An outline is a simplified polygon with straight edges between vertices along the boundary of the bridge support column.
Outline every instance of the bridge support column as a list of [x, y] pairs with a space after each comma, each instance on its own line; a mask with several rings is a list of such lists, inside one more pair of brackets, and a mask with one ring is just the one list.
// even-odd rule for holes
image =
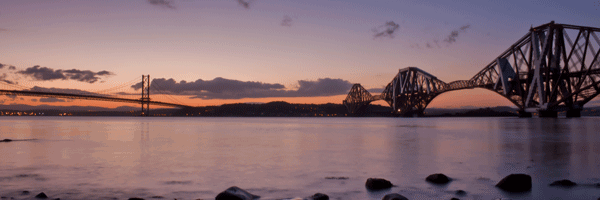
[[557, 111], [549, 110], [539, 110], [539, 117], [542, 118], [556, 118], [558, 117], [558, 113]]
[[527, 112], [523, 110], [522, 111], [518, 111], [518, 117], [521, 118], [530, 118], [532, 117], [532, 113]]
[[149, 116], [150, 114], [149, 106], [150, 102], [150, 93], [149, 95], [150, 89], [150, 79], [149, 75], [142, 75], [142, 88], [141, 107], [141, 116]]
[[571, 109], [566, 112], [566, 117], [569, 118], [574, 118], [581, 117], [581, 109]]

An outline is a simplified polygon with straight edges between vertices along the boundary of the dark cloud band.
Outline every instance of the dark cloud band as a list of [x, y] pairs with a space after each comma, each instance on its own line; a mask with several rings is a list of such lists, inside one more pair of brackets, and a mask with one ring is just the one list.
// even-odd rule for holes
[[[280, 97], [305, 97], [330, 96], [344, 94], [351, 88], [352, 84], [346, 80], [338, 79], [325, 78], [314, 81], [308, 81], [304, 80], [298, 81], [298, 88], [291, 90], [287, 89], [281, 84], [273, 84], [257, 82], [235, 80], [220, 78], [206, 81], [199, 79], [193, 82], [188, 82], [184, 81], [178, 82], [172, 79], [163, 79], [154, 79], [151, 83], [151, 90], [156, 94], [190, 95], [194, 98], [207, 99], [230, 99], [253, 98]], [[137, 90], [141, 89], [141, 82], [131, 87]]]
[[51, 68], [45, 67], [41, 67], [38, 65], [19, 71], [16, 73], [31, 77], [36, 80], [46, 81], [59, 80], [73, 80], [90, 83], [94, 83], [106, 76], [115, 75], [111, 72], [107, 71], [94, 72], [89, 70], [77, 70], [79, 69], [61, 70], [62, 69], [55, 70]]

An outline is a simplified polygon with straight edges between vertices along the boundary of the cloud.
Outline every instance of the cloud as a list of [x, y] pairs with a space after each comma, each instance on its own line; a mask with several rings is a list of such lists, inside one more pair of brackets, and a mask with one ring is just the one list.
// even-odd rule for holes
[[281, 23], [281, 26], [285, 26], [290, 27], [292, 26], [293, 19], [289, 16], [285, 15], [284, 18]]
[[103, 95], [95, 93], [77, 89], [57, 88], [51, 87], [53, 88], [48, 88], [36, 86], [35, 86], [27, 91], [43, 92], [56, 93], [76, 94], [82, 95], [86, 95], [103, 96]]
[[50, 98], [40, 98], [39, 101], [40, 102], [52, 103], [53, 102], [65, 102], [67, 101], [63, 99], [48, 97]]
[[237, 0], [238, 4], [244, 7], [244, 8], [249, 9], [250, 5], [250, 3], [253, 1], [251, 0]]
[[372, 31], [375, 33], [374, 36], [374, 38], [385, 37], [393, 38], [394, 36], [395, 31], [399, 28], [399, 25], [392, 21], [388, 21], [383, 25], [373, 29]]
[[0, 81], [10, 84], [15, 84], [15, 82], [6, 79], [8, 75], [6, 73], [2, 73], [4, 74], [0, 75]]
[[[226, 79], [220, 77], [206, 81], [199, 79], [193, 82], [182, 81], [178, 82], [172, 79], [153, 79], [151, 83], [151, 93], [158, 94], [190, 95], [194, 98], [207, 99], [230, 99], [253, 98], [278, 97], [302, 97], [329, 96], [342, 94], [346, 94], [352, 85], [350, 82], [340, 79], [325, 78], [314, 81], [301, 80], [297, 82], [298, 86], [296, 89], [288, 90], [281, 84], [273, 84], [267, 83]], [[141, 82], [131, 87], [137, 90], [141, 89]]]
[[93, 83], [97, 82], [101, 77], [109, 76], [114, 74], [114, 73], [107, 71], [93, 72], [89, 70], [77, 70], [79, 69], [62, 70], [60, 69], [56, 70], [46, 67], [41, 67], [38, 65], [16, 72], [23, 75], [29, 76], [36, 80], [46, 81], [59, 80], [74, 80], [82, 82]]
[[463, 25], [465, 26], [461, 26], [459, 29], [451, 31], [451, 33], [444, 39], [444, 43], [445, 42], [449, 44], [453, 44], [452, 43], [456, 42], [456, 40], [461, 32], [466, 32], [466, 29], [470, 28], [470, 25]]
[[175, 9], [175, 8], [172, 1], [170, 0], [148, 0], [148, 4], [149, 2], [150, 4], [166, 8]]

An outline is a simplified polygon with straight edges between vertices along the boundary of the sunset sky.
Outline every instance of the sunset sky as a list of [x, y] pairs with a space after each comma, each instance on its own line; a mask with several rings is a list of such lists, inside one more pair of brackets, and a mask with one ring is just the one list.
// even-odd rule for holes
[[[390, 82], [400, 68], [416, 66], [446, 82], [469, 79], [535, 26], [550, 22], [585, 26], [600, 27], [600, 0], [558, 1], [471, 1], [331, 0], [105, 0], [100, 1], [82, 0], [0, 0], [0, 85], [0, 89], [26, 88], [47, 89], [73, 89], [94, 92], [117, 87], [115, 91], [139, 96], [140, 90], [135, 90], [142, 74], [149, 74], [161, 87], [171, 93], [172, 97], [152, 96], [154, 100], [173, 102], [173, 99], [195, 106], [242, 102], [264, 102], [280, 100], [296, 103], [341, 103], [353, 83], [361, 83], [365, 88], [377, 91]], [[450, 107], [511, 105], [509, 101], [492, 92], [480, 89], [443, 93], [431, 103], [430, 107]], [[0, 100], [3, 104], [95, 105], [115, 107], [123, 104], [87, 101], [57, 102], [53, 99], [2, 96]]]

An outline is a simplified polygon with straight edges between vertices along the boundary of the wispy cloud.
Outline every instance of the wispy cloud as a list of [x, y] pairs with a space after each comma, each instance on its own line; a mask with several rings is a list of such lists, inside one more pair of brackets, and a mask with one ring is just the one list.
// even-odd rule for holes
[[[340, 79], [323, 78], [315, 81], [301, 80], [297, 82], [298, 87], [294, 89], [287, 89], [282, 84], [274, 83], [267, 83], [248, 81], [243, 81], [221, 78], [217, 78], [207, 81], [199, 79], [193, 82], [182, 81], [178, 82], [172, 79], [162, 79], [153, 79], [151, 83], [151, 88], [155, 94], [164, 94], [187, 95], [194, 96], [191, 98], [210, 99], [230, 99], [253, 98], [278, 97], [304, 97], [329, 96], [343, 94], [347, 93], [352, 85], [350, 82]], [[141, 82], [131, 87], [137, 90], [141, 89]]]
[[285, 15], [281, 23], [281, 26], [291, 27], [292, 25], [293, 19], [289, 16]]
[[244, 7], [244, 8], [249, 9], [250, 7], [250, 3], [251, 5], [252, 0], [237, 0], [238, 4]]
[[453, 44], [452, 43], [456, 42], [457, 39], [459, 35], [459, 33], [466, 32], [467, 29], [470, 28], [470, 25], [465, 25], [463, 26], [462, 26], [458, 29], [451, 31], [451, 33], [444, 39], [444, 43], [445, 42], [449, 44]]
[[60, 80], [73, 80], [90, 83], [95, 83], [103, 77], [114, 75], [114, 73], [108, 71], [102, 70], [104, 71], [95, 72], [88, 70], [80, 70], [76, 69], [64, 70], [60, 69], [56, 70], [46, 67], [41, 67], [38, 65], [26, 69], [18, 71], [17, 73], [23, 75], [33, 78], [35, 80], [45, 81]]
[[400, 26], [393, 21], [389, 21], [385, 23], [385, 24], [375, 28], [372, 30], [374, 33], [374, 38], [385, 37], [393, 38], [396, 31], [399, 27]]
[[153, 5], [162, 7], [166, 8], [175, 9], [175, 7], [173, 1], [169, 0], [148, 0], [148, 4], [149, 3]]

